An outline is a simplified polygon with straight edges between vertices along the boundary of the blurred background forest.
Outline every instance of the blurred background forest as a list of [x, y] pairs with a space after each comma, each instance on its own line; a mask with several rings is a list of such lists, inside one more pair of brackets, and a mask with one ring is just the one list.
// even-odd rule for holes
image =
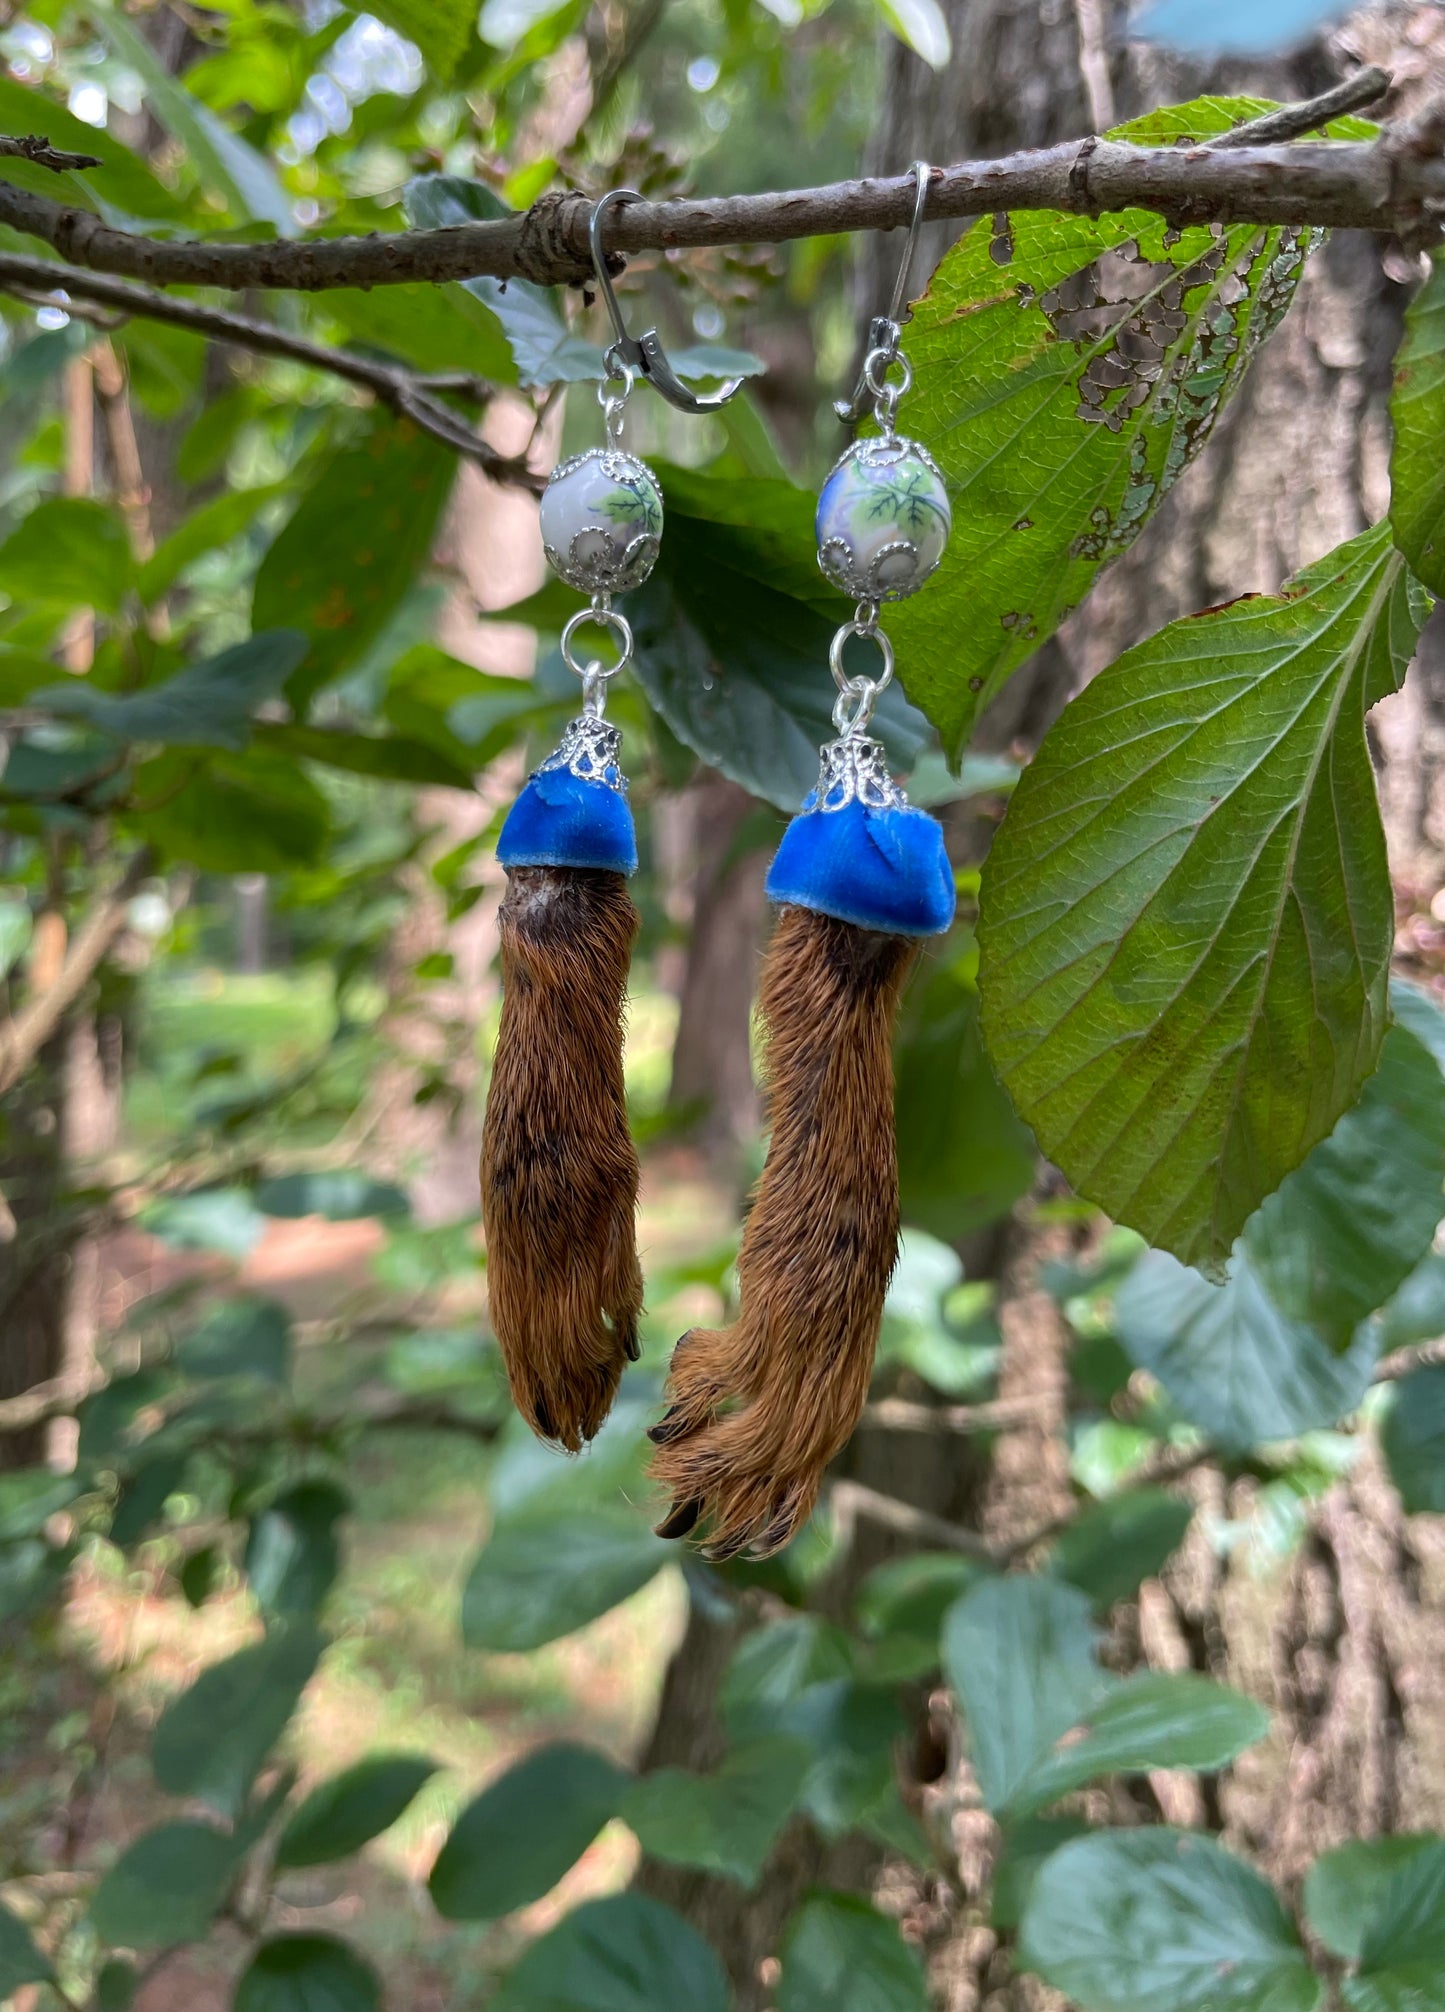
[[[1012, 1898], [989, 1900], [1000, 1834], [965, 1760], [928, 1639], [974, 1572], [1082, 1532], [1054, 1569], [1108, 1620], [1108, 1666], [1225, 1678], [1271, 1712], [1269, 1734], [1231, 1769], [1141, 1768], [1090, 1792], [1092, 1818], [1214, 1829], [1291, 1893], [1325, 1846], [1445, 1827], [1444, 1564], [1431, 1440], [1401, 1498], [1372, 1437], [1304, 1408], [1215, 1460], [1188, 1401], [1142, 1374], [1114, 1331], [1111, 1293], [1140, 1249], [1044, 1172], [983, 1059], [973, 988], [977, 875], [1019, 769], [1074, 690], [1171, 618], [1280, 583], [1385, 510], [1390, 366], [1422, 255], [1347, 232], [1328, 242], [1197, 465], [1091, 597], [1018, 673], [951, 778], [920, 714], [899, 705], [890, 729], [917, 763], [913, 794], [947, 821], [961, 920], [912, 981], [897, 1049], [905, 1239], [870, 1409], [813, 1529], [773, 1565], [708, 1568], [650, 1538], [641, 1441], [676, 1335], [726, 1308], [744, 1195], [762, 1160], [749, 1019], [768, 915], [762, 877], [825, 722], [827, 619], [814, 602], [728, 570], [729, 484], [816, 485], [843, 442], [830, 410], [897, 266], [893, 235], [632, 261], [623, 302], [675, 346], [748, 353], [749, 391], [718, 417], [684, 420], [639, 391], [627, 445], [664, 466], [669, 518], [660, 573], [635, 599], [642, 666], [616, 693], [643, 850], [626, 1079], [642, 1164], [647, 1347], [595, 1449], [569, 1464], [520, 1429], [487, 1334], [475, 1167], [497, 1009], [495, 831], [523, 776], [576, 707], [555, 639], [573, 600], [546, 587], [534, 500], [324, 370], [10, 285], [0, 309], [0, 702], [7, 707], [0, 957], [16, 999], [62, 968], [79, 919], [120, 901], [108, 955], [3, 1102], [0, 1244], [0, 1888], [56, 1961], [64, 2002], [174, 2012], [224, 2007], [262, 1930], [342, 1937], [412, 2012], [545, 2002], [497, 1980], [575, 1905], [626, 1888], [671, 1906], [714, 1945], [741, 2006], [899, 2008], [1011, 2006], [1065, 2002], [1008, 1964], [1026, 1870], [1071, 1831], [1015, 1840]], [[527, 205], [550, 186], [670, 194], [788, 187], [1047, 144], [1209, 92], [1297, 100], [1366, 62], [1393, 73], [1392, 115], [1445, 88], [1445, 7], [1391, 0], [1335, 17], [1289, 54], [1173, 55], [1132, 36], [1127, 0], [491, 0], [477, 23], [420, 0], [363, 13], [336, 0], [41, 0], [0, 5], [0, 129], [101, 155], [96, 197], [162, 232], [387, 231]], [[596, 304], [483, 281], [271, 297], [266, 316], [294, 337], [501, 385], [470, 409], [489, 449], [539, 467], [596, 439]], [[207, 1711], [151, 1754], [164, 1709], [278, 1616], [321, 1617], [329, 1644], [295, 1680], [241, 1667], [286, 1700], [239, 1789], [300, 1793], [381, 1755], [426, 1761], [358, 1777], [373, 1815], [242, 1880], [187, 1899], [186, 1836], [86, 1918], [86, 1896], [135, 1840], [202, 1800]], [[628, 1768], [707, 1769], [750, 1710], [830, 1691], [800, 1808], [749, 1797], [738, 1840], [697, 1839], [673, 1796], [599, 1818], [506, 1908], [482, 1891], [498, 1862], [443, 1842], [478, 1793], [554, 1741], [579, 1741]], [[1427, 988], [1445, 971], [1445, 649], [1438, 623], [1371, 730], [1398, 896], [1400, 970]], [[230, 651], [261, 702], [254, 734], [191, 743], [106, 715], [176, 665]], [[1378, 1337], [1363, 1384], [1392, 1351], [1445, 1328], [1445, 1275], [1431, 1258]], [[26, 735], [25, 699], [62, 666], [98, 686], [68, 727]], [[253, 1995], [246, 2012], [372, 2003], [343, 1977], [334, 1997]], [[672, 1988], [547, 2003], [682, 2007]], [[778, 1946], [792, 1932], [798, 1981], [779, 1999]], [[49, 170], [6, 160], [19, 186], [54, 194]], [[54, 1985], [31, 1975], [8, 2003], [49, 2006]], [[841, 1895], [875, 1901], [860, 1931]], [[954, 232], [929, 227], [929, 269]]]

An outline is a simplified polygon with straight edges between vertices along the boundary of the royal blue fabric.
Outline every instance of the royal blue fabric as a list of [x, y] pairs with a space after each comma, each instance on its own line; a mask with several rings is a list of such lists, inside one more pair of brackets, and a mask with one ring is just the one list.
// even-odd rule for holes
[[807, 807], [789, 824], [767, 877], [767, 894], [774, 902], [798, 904], [868, 929], [910, 936], [939, 935], [951, 925], [955, 909], [955, 886], [938, 821], [917, 808], [870, 809], [856, 800], [840, 810], [825, 813]]
[[582, 779], [565, 768], [534, 773], [507, 816], [498, 841], [497, 857], [502, 866], [566, 866], [609, 870], [631, 875], [639, 865], [634, 826], [626, 797], [606, 784]]

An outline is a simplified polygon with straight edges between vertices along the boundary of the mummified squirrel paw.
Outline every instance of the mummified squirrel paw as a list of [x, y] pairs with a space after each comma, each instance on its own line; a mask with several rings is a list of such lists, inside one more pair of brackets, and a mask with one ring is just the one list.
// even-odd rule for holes
[[639, 1164], [627, 1123], [622, 1061], [622, 1021], [628, 969], [638, 918], [621, 873], [581, 868], [514, 867], [500, 915], [503, 1009], [484, 1126], [481, 1173], [490, 1314], [518, 1409], [536, 1433], [576, 1453], [597, 1432], [611, 1406], [625, 1362], [636, 1359], [643, 1284], [634, 1240]]
[[896, 1259], [899, 1224], [891, 1040], [898, 999], [917, 944], [792, 905], [782, 907], [762, 975], [760, 1007], [765, 1026], [772, 1139], [739, 1260], [741, 1314], [731, 1327], [686, 1334], [674, 1354], [667, 1391], [669, 1409], [650, 1434], [656, 1448], [650, 1472], [672, 1502], [658, 1533], [677, 1538], [698, 1530], [708, 1557], [767, 1556], [790, 1541], [817, 1501], [826, 1466], [851, 1436], [866, 1400], [887, 1285]]

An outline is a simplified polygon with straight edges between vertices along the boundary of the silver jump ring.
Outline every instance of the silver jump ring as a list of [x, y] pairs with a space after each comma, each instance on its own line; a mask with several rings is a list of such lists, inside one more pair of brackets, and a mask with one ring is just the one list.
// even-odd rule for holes
[[[619, 673], [632, 659], [634, 648], [633, 632], [626, 618], [614, 609], [588, 607], [580, 610], [569, 619], [562, 633], [560, 647], [564, 661], [573, 674], [583, 680], [585, 697], [590, 680], [594, 689], [598, 679], [604, 684]], [[595, 658], [584, 664], [579, 662], [573, 652], [573, 640], [580, 629], [589, 625], [606, 628], [616, 640], [619, 655], [612, 667], [605, 667]]]
[[[875, 398], [888, 397], [894, 402], [902, 398], [912, 387], [913, 375], [910, 363], [901, 348], [890, 352], [879, 347], [870, 352], [864, 367], [866, 381]], [[896, 369], [900, 374], [896, 383], [890, 381], [890, 373]]]
[[[837, 629], [828, 653], [830, 668], [839, 692], [845, 694], [862, 682], [872, 685], [875, 697], [891, 683], [894, 672], [894, 650], [888, 635], [878, 627], [855, 619]], [[870, 640], [876, 644], [882, 658], [883, 668], [881, 677], [876, 680], [852, 679], [843, 666], [843, 654], [847, 641], [854, 636]]]
[[843, 739], [848, 739], [861, 732], [870, 724], [880, 687], [871, 679], [861, 677], [848, 680], [835, 702], [832, 713], [833, 725]]

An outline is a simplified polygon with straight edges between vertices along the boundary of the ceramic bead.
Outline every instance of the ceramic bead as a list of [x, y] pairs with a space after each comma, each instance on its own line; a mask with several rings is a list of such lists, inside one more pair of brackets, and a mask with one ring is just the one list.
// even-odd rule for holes
[[565, 581], [585, 592], [623, 591], [641, 584], [650, 574], [658, 553], [663, 514], [662, 496], [654, 475], [641, 460], [614, 447], [596, 447], [560, 463], [551, 475], [539, 508], [546, 559]]
[[820, 567], [833, 582], [856, 599], [880, 602], [904, 598], [917, 590], [937, 568], [951, 529], [951, 511], [943, 476], [928, 452], [916, 442], [897, 436], [860, 439], [842, 456], [825, 482], [819, 500], [816, 522]]

